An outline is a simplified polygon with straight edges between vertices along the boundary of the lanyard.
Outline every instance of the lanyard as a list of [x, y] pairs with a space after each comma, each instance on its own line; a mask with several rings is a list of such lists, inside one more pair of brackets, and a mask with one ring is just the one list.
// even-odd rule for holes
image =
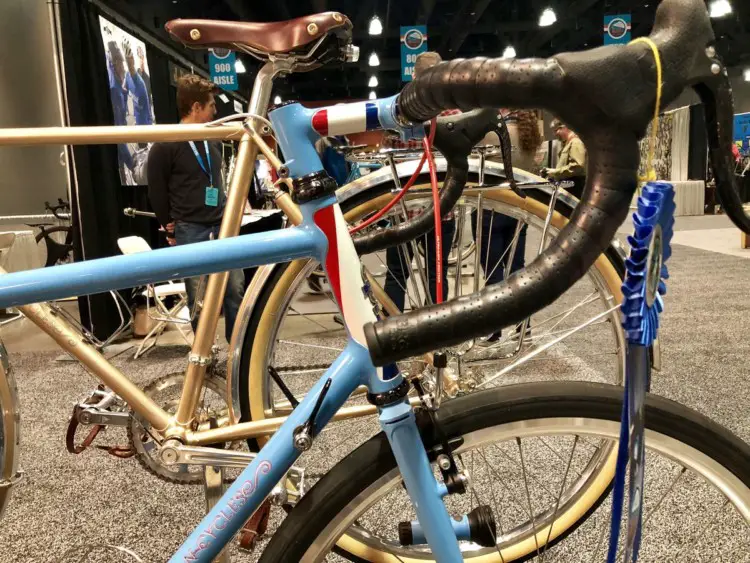
[[203, 160], [200, 155], [194, 142], [189, 140], [189, 143], [198, 162], [201, 168], [208, 176], [210, 181], [213, 182], [211, 166], [211, 161], [209, 149], [207, 141], [204, 140], [204, 145], [207, 161], [207, 168], [204, 164]]

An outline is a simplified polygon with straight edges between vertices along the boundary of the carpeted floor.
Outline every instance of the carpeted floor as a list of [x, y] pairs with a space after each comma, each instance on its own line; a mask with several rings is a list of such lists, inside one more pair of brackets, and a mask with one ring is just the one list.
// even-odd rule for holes
[[[77, 364], [54, 362], [59, 353], [12, 355], [22, 406], [22, 463], [27, 479], [13, 491], [13, 497], [0, 527], [0, 562], [43, 562], [80, 560], [68, 551], [88, 544], [128, 546], [145, 561], [165, 561], [205, 512], [201, 488], [167, 484], [144, 472], [134, 460], [119, 460], [95, 449], [77, 457], [66, 452], [64, 445], [65, 429], [74, 401], [83, 397], [93, 386], [93, 381]], [[653, 391], [693, 407], [724, 425], [745, 440], [750, 442], [750, 367], [750, 340], [744, 329], [750, 329], [750, 261], [676, 245], [670, 265], [671, 276], [661, 334], [663, 371], [654, 375]], [[142, 385], [158, 376], [177, 371], [184, 365], [185, 349], [164, 347], [153, 351], [147, 360], [133, 361], [128, 354], [117, 358], [115, 363]], [[336, 432], [353, 433], [352, 425], [330, 432], [316, 446], [323, 456], [332, 459], [345, 452], [335, 452], [337, 444], [350, 443], [337, 438]], [[561, 552], [553, 561], [590, 561], [582, 553]], [[675, 523], [688, 515], [690, 507], [676, 503], [670, 508]], [[123, 442], [125, 433], [116, 429], [100, 437], [100, 442]], [[90, 554], [88, 561], [128, 561], [132, 559]], [[255, 561], [258, 554], [240, 554], [233, 549], [233, 561]], [[736, 551], [727, 562], [750, 561], [747, 551]], [[281, 509], [274, 509], [273, 525], [282, 517]], [[538, 370], [551, 369], [540, 362]]]

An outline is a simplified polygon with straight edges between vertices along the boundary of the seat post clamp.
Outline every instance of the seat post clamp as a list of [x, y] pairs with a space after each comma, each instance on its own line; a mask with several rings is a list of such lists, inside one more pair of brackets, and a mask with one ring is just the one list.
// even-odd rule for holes
[[202, 366], [206, 366], [210, 364], [213, 358], [209, 357], [201, 356], [197, 354], [189, 354], [188, 361], [191, 364]]

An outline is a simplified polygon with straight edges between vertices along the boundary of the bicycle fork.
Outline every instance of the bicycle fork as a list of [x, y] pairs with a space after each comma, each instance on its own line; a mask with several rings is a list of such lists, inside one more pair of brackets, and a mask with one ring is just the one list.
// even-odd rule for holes
[[438, 563], [455, 563], [463, 560], [457, 541], [458, 521], [456, 530], [441, 498], [447, 493], [445, 485], [440, 485], [434, 475], [418, 430], [413, 409], [406, 399], [380, 408], [379, 421], [394, 454], [406, 488], [417, 514], [418, 522], [419, 535], [424, 537], [431, 548], [433, 555]]

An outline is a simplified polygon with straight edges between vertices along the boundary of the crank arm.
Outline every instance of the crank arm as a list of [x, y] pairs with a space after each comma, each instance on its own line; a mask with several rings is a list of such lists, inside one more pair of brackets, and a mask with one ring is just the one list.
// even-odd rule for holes
[[[162, 447], [160, 453], [162, 462], [166, 465], [188, 464], [218, 467], [228, 467], [244, 469], [257, 457], [257, 453], [247, 452], [240, 452], [209, 447], [191, 446], [186, 446], [179, 444], [169, 444]], [[304, 485], [305, 469], [293, 466], [287, 473], [285, 478], [271, 492], [270, 496], [275, 504], [280, 505], [289, 503], [295, 504], [305, 492]]]
[[126, 426], [129, 424], [130, 416], [130, 412], [115, 412], [96, 409], [98, 408], [86, 408], [78, 413], [78, 423], [86, 425], [93, 425]]
[[[162, 446], [160, 454], [162, 462], [166, 465], [175, 465], [182, 464], [221, 467], [245, 468], [257, 457], [257, 453], [249, 452], [241, 452], [208, 447], [178, 445], [171, 444]], [[296, 484], [304, 479], [304, 469], [293, 466], [289, 471], [287, 477]]]

